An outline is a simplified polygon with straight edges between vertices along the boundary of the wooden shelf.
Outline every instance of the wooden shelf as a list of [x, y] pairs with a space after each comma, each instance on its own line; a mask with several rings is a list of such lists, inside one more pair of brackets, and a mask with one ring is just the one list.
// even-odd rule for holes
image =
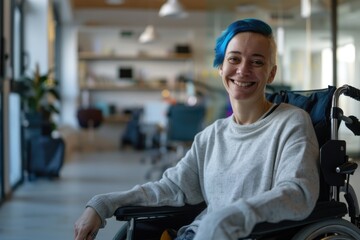
[[107, 116], [104, 118], [104, 122], [107, 123], [126, 123], [131, 119], [131, 115], [125, 114], [116, 114], [114, 115]]
[[80, 85], [80, 90], [85, 91], [161, 91], [167, 87], [165, 86], [156, 86], [137, 84], [125, 86], [123, 86], [112, 84], [99, 84], [97, 85]]
[[119, 55], [101, 54], [97, 54], [89, 52], [80, 52], [79, 55], [79, 60], [88, 61], [99, 61], [110, 60], [108, 61], [120, 60], [125, 61], [123, 60], [134, 61], [178, 61], [191, 60], [193, 55], [189, 54], [171, 54], [167, 56], [161, 56], [141, 55]]

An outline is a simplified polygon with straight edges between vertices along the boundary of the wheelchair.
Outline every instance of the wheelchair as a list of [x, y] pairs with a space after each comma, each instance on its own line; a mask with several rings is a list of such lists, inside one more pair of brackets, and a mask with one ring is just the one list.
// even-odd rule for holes
[[[354, 190], [350, 184], [350, 176], [354, 174], [357, 164], [349, 159], [346, 152], [346, 141], [337, 139], [339, 127], [342, 121], [356, 136], [360, 136], [360, 121], [354, 116], [345, 116], [339, 105], [339, 99], [341, 95], [360, 101], [360, 90], [348, 85], [344, 85], [338, 88], [330, 86], [324, 89], [305, 91], [282, 91], [275, 93], [267, 93], [268, 100], [278, 103], [283, 102], [295, 105], [305, 110], [310, 114], [320, 147], [320, 195], [316, 205], [311, 214], [305, 219], [301, 221], [295, 221], [285, 220], [278, 223], [258, 223], [254, 228], [251, 234], [243, 239], [278, 239], [307, 240], [360, 239], [360, 221], [358, 200]], [[117, 221], [126, 221], [113, 239], [119, 240], [124, 239], [160, 239], [162, 231], [168, 228], [176, 229], [189, 223], [207, 206], [203, 203], [195, 206], [188, 205], [181, 207], [164, 206], [160, 207], [149, 207], [135, 206], [118, 208], [114, 214]]]

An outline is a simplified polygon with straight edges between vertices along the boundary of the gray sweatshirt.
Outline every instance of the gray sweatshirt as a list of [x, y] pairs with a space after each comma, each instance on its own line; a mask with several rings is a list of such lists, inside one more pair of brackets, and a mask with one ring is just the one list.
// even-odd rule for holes
[[197, 217], [190, 226], [185, 226], [179, 231], [180, 235], [185, 229], [190, 228], [196, 232], [195, 240], [236, 239], [247, 236], [256, 224], [262, 222], [278, 222], [282, 220], [301, 220], [310, 214], [317, 200], [319, 189], [318, 160], [319, 148], [310, 118], [305, 111], [287, 104], [281, 104], [269, 116], [249, 125], [240, 125], [235, 123], [233, 116], [218, 120], [206, 128], [195, 137], [192, 147], [176, 166], [165, 171], [161, 180], [136, 186], [128, 191], [97, 195], [90, 200], [87, 205], [95, 209], [105, 224], [105, 219], [111, 217], [118, 207], [131, 205], [152, 206], [195, 204], [205, 201], [207, 205], [207, 209]]

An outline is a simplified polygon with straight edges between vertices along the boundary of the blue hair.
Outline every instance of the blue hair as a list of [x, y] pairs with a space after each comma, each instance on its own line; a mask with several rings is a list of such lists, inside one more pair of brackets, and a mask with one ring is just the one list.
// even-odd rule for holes
[[214, 67], [219, 67], [223, 63], [227, 46], [230, 40], [237, 34], [243, 32], [253, 32], [258, 33], [267, 37], [273, 37], [273, 33], [271, 27], [266, 23], [257, 19], [249, 18], [247, 19], [239, 20], [234, 22], [228, 26], [226, 30], [222, 32], [222, 34], [218, 37], [216, 41], [215, 52], [215, 58], [213, 64]]

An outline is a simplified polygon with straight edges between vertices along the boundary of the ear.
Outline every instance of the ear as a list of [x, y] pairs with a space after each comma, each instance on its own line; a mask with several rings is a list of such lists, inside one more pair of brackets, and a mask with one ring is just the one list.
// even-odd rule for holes
[[267, 84], [270, 84], [274, 81], [277, 70], [277, 65], [274, 65], [270, 73], [268, 80], [267, 79]]
[[222, 77], [223, 73], [223, 68], [221, 64], [218, 69], [218, 72], [221, 77]]

